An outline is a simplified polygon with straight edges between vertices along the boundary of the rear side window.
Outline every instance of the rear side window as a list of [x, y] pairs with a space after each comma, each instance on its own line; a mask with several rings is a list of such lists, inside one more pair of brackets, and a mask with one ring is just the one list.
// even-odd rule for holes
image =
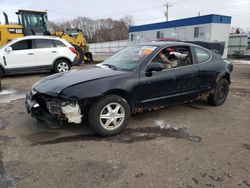
[[205, 62], [209, 60], [211, 56], [210, 53], [204, 50], [199, 48], [195, 48], [195, 51], [197, 59], [197, 63], [201, 63]]
[[54, 44], [52, 40], [46, 39], [37, 39], [35, 40], [36, 44], [36, 48], [54, 48]]
[[15, 50], [25, 50], [32, 49], [32, 40], [24, 40], [17, 42], [11, 45], [12, 49]]
[[55, 46], [58, 47], [66, 47], [66, 45], [60, 41], [58, 40], [54, 40]]

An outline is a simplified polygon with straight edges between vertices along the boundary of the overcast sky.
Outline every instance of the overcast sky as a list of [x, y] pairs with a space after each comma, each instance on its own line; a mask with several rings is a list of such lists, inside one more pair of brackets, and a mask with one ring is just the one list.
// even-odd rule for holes
[[[126, 15], [132, 15], [136, 25], [165, 21], [164, 13], [166, 1], [162, 0], [90, 0], [49, 0], [0, 0], [0, 12], [4, 11], [8, 14], [11, 21], [17, 21], [17, 16], [13, 13], [19, 9], [48, 10], [48, 18], [53, 21], [67, 20], [72, 19], [78, 16], [82, 16], [94, 18], [105, 18], [110, 17], [114, 19], [118, 19]], [[197, 16], [199, 11], [201, 15], [212, 14], [219, 14], [232, 16], [232, 22], [231, 26], [238, 26], [250, 30], [250, 0], [169, 0], [170, 7], [169, 10], [169, 20], [181, 19], [182, 18]], [[2, 14], [0, 14], [0, 21], [4, 23], [4, 18]]]

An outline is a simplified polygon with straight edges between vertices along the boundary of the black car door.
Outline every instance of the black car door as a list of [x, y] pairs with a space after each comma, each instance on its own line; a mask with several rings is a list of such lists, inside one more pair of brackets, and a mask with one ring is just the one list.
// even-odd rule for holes
[[[178, 62], [178, 65], [171, 68], [167, 67], [161, 71], [148, 73], [146, 69], [140, 73], [140, 83], [137, 90], [137, 94], [138, 100], [143, 108], [149, 108], [157, 106], [164, 106], [181, 102], [195, 98], [197, 94], [199, 86], [198, 83], [199, 79], [198, 77], [199, 69], [197, 65], [193, 63], [191, 51], [188, 46], [179, 46], [177, 47], [171, 47], [176, 53], [182, 52], [186, 53], [188, 58], [186, 60]], [[157, 54], [153, 60], [149, 63], [154, 63], [155, 60], [158, 59], [157, 62], [159, 62], [159, 58], [157, 58]]]
[[197, 64], [200, 70], [199, 73], [199, 84], [201, 92], [205, 92], [211, 89], [215, 83], [216, 81], [217, 75], [218, 75], [220, 70], [223, 65], [220, 61], [222, 60], [218, 58], [213, 58], [212, 54], [207, 50], [203, 48], [197, 47], [193, 47], [193, 49], [195, 57], [196, 64]]

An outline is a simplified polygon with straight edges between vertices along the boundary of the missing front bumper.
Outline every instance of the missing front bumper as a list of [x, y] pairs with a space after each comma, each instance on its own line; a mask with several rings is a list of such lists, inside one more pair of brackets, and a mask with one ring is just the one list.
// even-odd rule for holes
[[29, 92], [26, 97], [25, 105], [26, 107], [27, 112], [31, 114], [31, 116], [41, 121], [42, 121], [46, 122], [50, 124], [54, 124], [56, 122], [60, 122], [65, 121], [63, 122], [79, 124], [82, 122], [81, 108], [77, 102], [63, 102], [56, 100], [47, 100], [43, 102], [45, 104], [39, 104], [38, 100], [39, 101], [41, 101], [41, 99], [37, 100], [34, 98], [37, 98], [32, 95], [32, 92]]

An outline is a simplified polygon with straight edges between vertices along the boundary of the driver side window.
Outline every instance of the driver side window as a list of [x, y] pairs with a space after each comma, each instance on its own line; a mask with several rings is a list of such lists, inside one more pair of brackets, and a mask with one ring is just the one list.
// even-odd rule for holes
[[165, 69], [170, 69], [185, 66], [190, 65], [192, 64], [191, 55], [189, 47], [183, 46], [179, 46], [175, 47], [168, 47], [160, 51], [151, 62], [152, 63], [156, 62], [161, 63], [164, 65]]
[[13, 51], [18, 50], [25, 50], [32, 49], [32, 40], [23, 40], [18, 42], [17, 42], [11, 45], [11, 47]]

